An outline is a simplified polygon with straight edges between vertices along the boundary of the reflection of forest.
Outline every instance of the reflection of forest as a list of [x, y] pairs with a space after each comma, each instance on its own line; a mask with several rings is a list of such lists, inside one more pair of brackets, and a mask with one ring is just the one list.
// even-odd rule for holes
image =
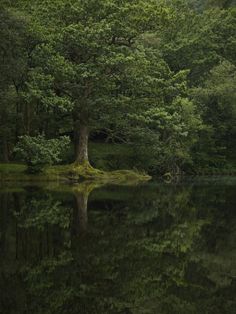
[[[215, 313], [234, 313], [236, 304], [234, 300], [236, 271], [234, 195], [234, 186], [212, 186], [150, 185], [134, 187], [101, 187], [90, 184], [85, 184], [52, 191], [40, 189], [25, 189], [22, 193], [16, 190], [0, 193], [0, 242], [1, 256], [0, 267], [1, 313], [51, 313], [161, 313]], [[89, 212], [87, 210], [89, 197]]]

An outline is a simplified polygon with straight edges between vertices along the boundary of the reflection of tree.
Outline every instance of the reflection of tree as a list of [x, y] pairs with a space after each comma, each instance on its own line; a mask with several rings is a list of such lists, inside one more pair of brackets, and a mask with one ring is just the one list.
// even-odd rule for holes
[[[232, 293], [233, 285], [229, 284], [227, 288], [229, 292], [227, 297], [222, 289], [209, 279], [209, 273], [213, 271], [210, 267], [195, 260], [195, 252], [208, 250], [204, 243], [208, 236], [205, 230], [214, 230], [215, 220], [217, 216], [217, 210], [213, 211], [214, 207], [220, 203], [221, 195], [206, 187], [204, 189], [205, 196], [204, 203], [198, 201], [201, 197], [201, 189], [183, 187], [175, 190], [167, 187], [162, 189], [158, 188], [154, 197], [150, 190], [145, 197], [139, 190], [135, 196], [136, 202], [125, 204], [129, 209], [123, 219], [123, 225], [112, 225], [108, 217], [104, 217], [107, 222], [103, 224], [105, 234], [104, 238], [111, 239], [102, 250], [111, 252], [107, 258], [107, 262], [114, 267], [111, 272], [110, 278], [114, 278], [114, 286], [119, 287], [115, 294], [118, 298], [111, 300], [117, 307], [126, 308], [127, 313], [233, 313], [235, 304], [232, 300]], [[225, 221], [221, 219], [225, 226], [229, 226], [229, 220]], [[217, 302], [220, 309], [219, 311], [215, 305], [216, 299], [221, 300]], [[103, 238], [100, 243], [106, 244]], [[229, 275], [225, 274], [225, 278]]]
[[72, 187], [71, 188], [71, 192], [74, 194], [76, 202], [76, 206], [75, 206], [73, 211], [72, 230], [72, 234], [73, 236], [80, 235], [84, 234], [86, 232], [87, 228], [88, 217], [87, 213], [88, 203], [88, 199], [90, 194], [94, 189], [98, 188], [103, 185], [92, 181], [86, 181]]
[[[145, 213], [145, 223], [142, 225], [142, 210], [139, 217], [136, 212], [129, 218], [133, 219], [137, 225], [133, 241], [133, 233], [126, 250], [127, 254], [126, 259], [130, 258], [135, 262], [132, 267], [133, 273], [130, 278], [123, 281], [122, 290], [129, 296], [131, 312], [139, 313], [233, 313], [235, 305], [232, 298], [232, 290], [235, 284], [228, 281], [228, 295], [225, 294], [226, 290], [211, 280], [209, 274], [213, 272], [210, 264], [203, 263], [199, 258], [197, 263], [195, 257], [195, 252], [202, 251], [209, 249], [203, 244], [208, 237], [206, 230], [217, 230], [218, 234], [213, 235], [219, 239], [219, 234], [224, 230], [215, 229], [216, 219], [219, 211], [213, 209], [211, 204], [218, 205], [222, 195], [205, 187], [204, 191], [205, 195], [204, 202], [198, 207], [199, 195], [202, 189], [180, 189], [171, 195], [168, 191], [161, 193], [156, 209], [151, 209], [147, 207], [149, 214]], [[219, 222], [227, 228], [229, 227], [229, 219], [226, 223], [222, 216]], [[149, 229], [148, 236], [140, 234], [145, 226]], [[159, 210], [159, 216], [155, 220], [153, 211]], [[120, 272], [129, 275], [128, 266]], [[224, 275], [225, 280], [229, 275], [230, 266]], [[159, 227], [155, 222], [159, 217], [160, 221]], [[214, 305], [217, 299], [218, 308]]]
[[[182, 313], [182, 310], [186, 309], [186, 313], [191, 309], [191, 305], [187, 301], [185, 305], [183, 301], [178, 295], [175, 295], [174, 289], [187, 286], [188, 284], [185, 278], [185, 267], [188, 263], [188, 259], [199, 236], [201, 229], [205, 222], [196, 218], [196, 208], [190, 206], [190, 200], [191, 190], [185, 189], [173, 192], [166, 190], [158, 189], [158, 197], [150, 195], [150, 199], [141, 198], [127, 215], [125, 222], [123, 226], [124, 230], [120, 230], [116, 235], [117, 236], [116, 243], [112, 247], [122, 245], [118, 248], [119, 256], [118, 270], [119, 276], [115, 279], [119, 282], [120, 292], [120, 296], [126, 308], [127, 312], [134, 313]], [[126, 237], [124, 240], [124, 233], [126, 229]], [[190, 209], [187, 213], [187, 208]]]
[[[17, 307], [20, 303], [23, 310], [16, 313], [32, 312], [36, 314], [75, 313], [91, 314], [102, 313], [136, 313], [183, 314], [187, 313], [232, 314], [235, 303], [231, 295], [235, 284], [233, 263], [227, 264], [223, 256], [230, 256], [232, 239], [228, 239], [224, 254], [221, 244], [224, 231], [232, 220], [233, 211], [228, 210], [228, 214], [220, 217], [221, 228], [217, 226], [219, 211], [215, 206], [220, 200], [220, 195], [205, 187], [203, 192], [200, 188], [181, 186], [148, 186], [132, 188], [122, 187], [105, 188], [97, 190], [91, 195], [89, 229], [87, 229], [87, 208], [89, 195], [97, 186], [88, 183], [67, 187], [67, 191], [75, 196], [76, 202], [72, 212], [70, 211], [71, 199], [57, 199], [62, 191], [56, 191], [57, 195], [40, 191], [39, 195], [26, 199], [17, 216], [19, 232], [19, 247], [25, 241], [24, 245], [37, 253], [41, 244], [44, 253], [32, 259], [33, 253], [26, 256], [19, 255], [18, 266], [14, 281], [19, 283], [15, 287], [20, 290], [24, 286], [24, 293], [19, 293]], [[207, 240], [209, 235], [217, 239], [217, 250], [209, 253]], [[44, 235], [48, 232], [48, 237], [55, 239], [49, 244], [54, 254], [45, 254], [47, 239]], [[13, 278], [0, 279], [1, 288]], [[233, 237], [233, 223], [227, 231]], [[228, 205], [233, 197], [228, 195]], [[207, 197], [201, 198], [202, 193], [206, 193]], [[107, 209], [103, 211], [104, 202]], [[86, 230], [86, 237], [82, 236]], [[24, 277], [24, 284], [20, 279]]]

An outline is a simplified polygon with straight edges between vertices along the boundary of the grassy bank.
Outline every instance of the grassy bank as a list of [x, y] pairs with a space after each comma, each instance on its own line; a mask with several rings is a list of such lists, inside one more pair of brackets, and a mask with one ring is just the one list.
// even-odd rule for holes
[[146, 181], [151, 179], [151, 177], [144, 173], [141, 173], [137, 171], [129, 170], [105, 171], [96, 169], [89, 165], [90, 164], [78, 165], [74, 164], [45, 167], [40, 174], [29, 174], [26, 172], [27, 166], [20, 164], [13, 164], [0, 164], [0, 182], [9, 181], [50, 181], [77, 182], [87, 180], [92, 180], [105, 182], [109, 182], [120, 183], [128, 181]]

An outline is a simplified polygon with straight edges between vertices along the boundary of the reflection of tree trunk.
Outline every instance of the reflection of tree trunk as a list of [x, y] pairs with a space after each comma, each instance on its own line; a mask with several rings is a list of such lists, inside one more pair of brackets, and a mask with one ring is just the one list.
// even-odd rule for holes
[[76, 204], [73, 211], [72, 223], [72, 227], [71, 232], [72, 238], [74, 238], [79, 235], [83, 235], [86, 233], [87, 229], [88, 217], [87, 218], [88, 199], [91, 192], [96, 188], [100, 187], [103, 184], [99, 183], [92, 182], [88, 182], [84, 181], [86, 182], [81, 183], [76, 186], [73, 187], [73, 192], [75, 197], [76, 203]]
[[77, 203], [75, 207], [74, 205], [72, 216], [71, 225], [71, 243], [73, 247], [74, 240], [79, 234], [79, 223], [78, 212]]
[[87, 194], [79, 193], [78, 194], [76, 197], [76, 200], [79, 211], [79, 222], [80, 230], [83, 234], [87, 229], [87, 224], [88, 220], [87, 213], [88, 196]]
[[88, 194], [85, 192], [75, 192], [76, 206], [76, 208], [74, 214], [75, 222], [74, 220], [75, 225], [74, 225], [77, 236], [79, 234], [85, 234], [87, 229], [87, 220], [88, 222], [87, 214]]

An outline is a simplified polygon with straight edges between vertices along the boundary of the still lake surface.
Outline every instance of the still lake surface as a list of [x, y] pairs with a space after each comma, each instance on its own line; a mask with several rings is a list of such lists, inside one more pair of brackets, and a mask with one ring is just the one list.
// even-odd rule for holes
[[0, 185], [0, 314], [7, 314], [117, 314], [200, 314], [236, 314], [236, 177], [203, 177], [170, 184], [156, 181], [136, 186], [100, 186], [89, 182], [78, 185], [54, 185], [50, 184], [26, 185]]

